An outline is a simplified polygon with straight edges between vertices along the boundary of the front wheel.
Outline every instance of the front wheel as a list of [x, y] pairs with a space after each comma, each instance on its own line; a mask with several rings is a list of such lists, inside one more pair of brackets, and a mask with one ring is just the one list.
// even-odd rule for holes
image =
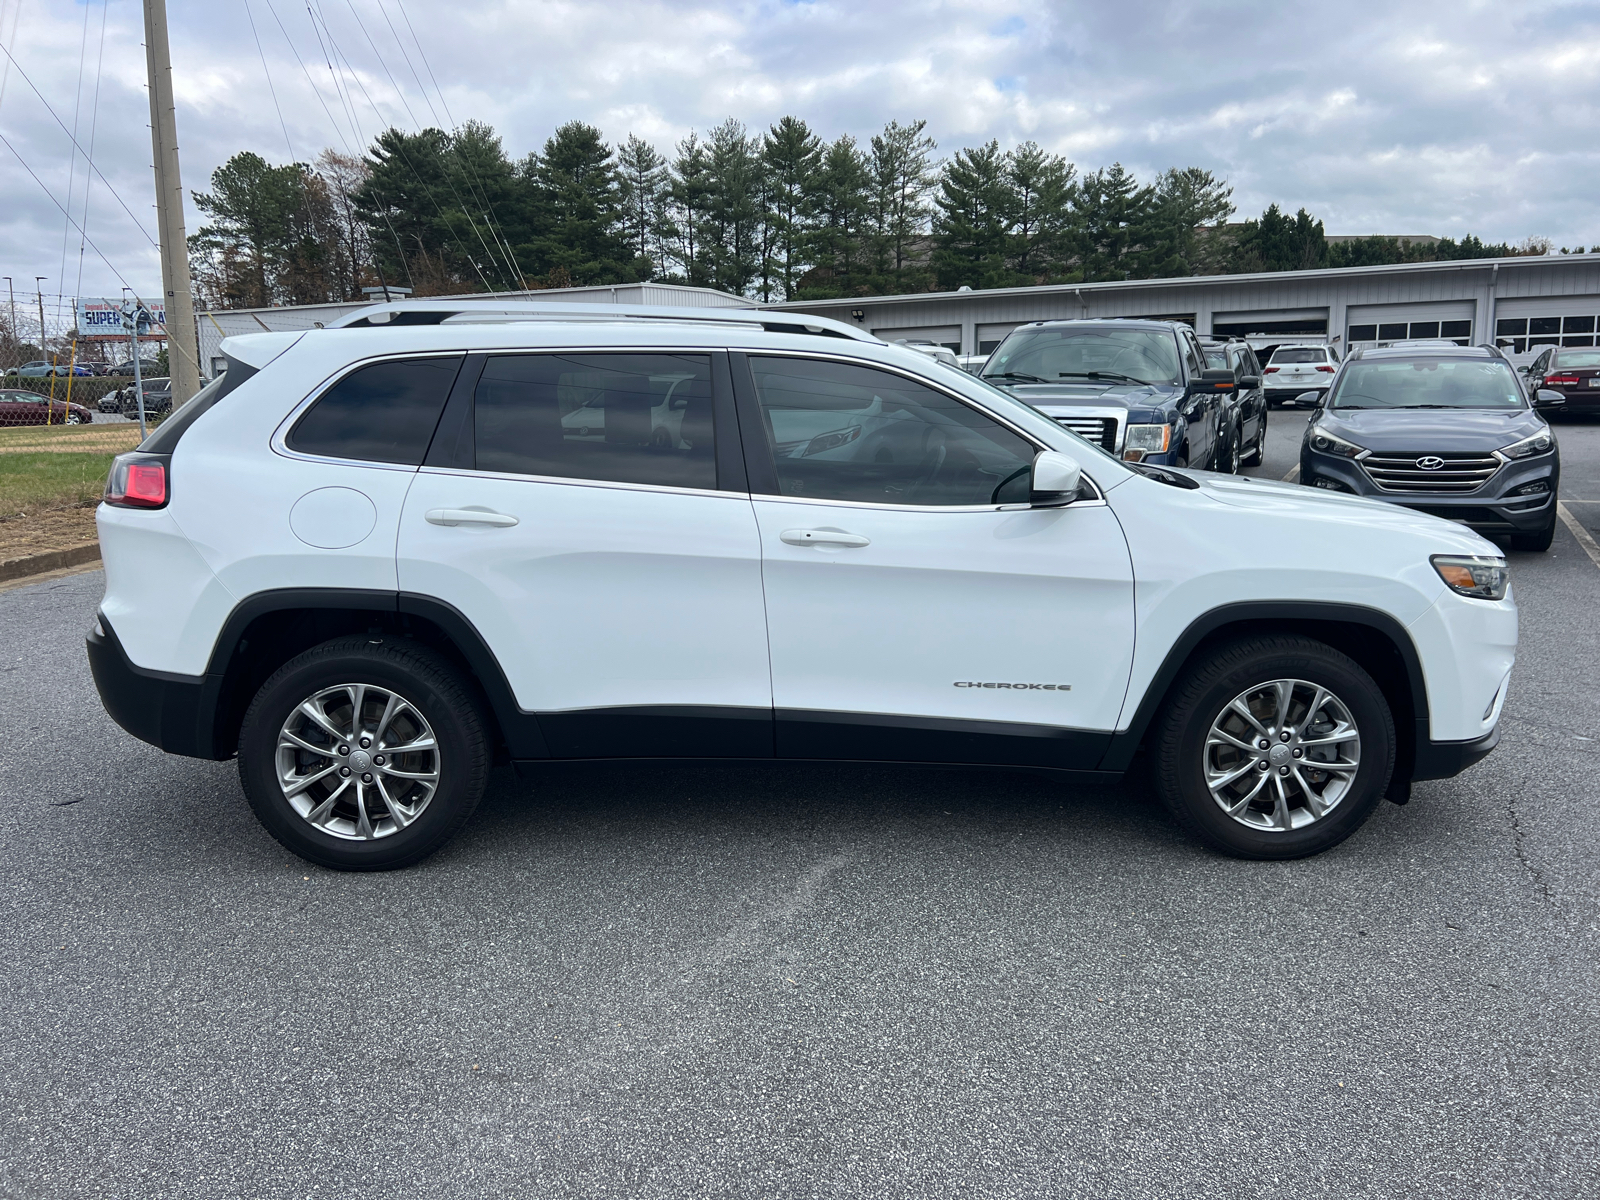
[[381, 870], [407, 866], [435, 851], [459, 829], [479, 803], [488, 778], [489, 748], [477, 701], [443, 657], [403, 639], [356, 636], [335, 639], [306, 651], [280, 668], [260, 689], [245, 716], [239, 742], [239, 773], [252, 810], [278, 841], [303, 858], [338, 870]]
[[1396, 737], [1392, 715], [1384, 695], [1360, 664], [1325, 644], [1297, 635], [1249, 638], [1223, 646], [1199, 661], [1175, 690], [1156, 737], [1156, 774], [1161, 799], [1181, 826], [1214, 849], [1236, 857], [1273, 860], [1308, 857], [1333, 847], [1359, 829], [1380, 801], [1393, 771]]
[[1265, 407], [1258, 415], [1257, 424], [1257, 432], [1250, 453], [1243, 459], [1243, 464], [1249, 466], [1262, 466], [1264, 459], [1264, 448], [1267, 419]]

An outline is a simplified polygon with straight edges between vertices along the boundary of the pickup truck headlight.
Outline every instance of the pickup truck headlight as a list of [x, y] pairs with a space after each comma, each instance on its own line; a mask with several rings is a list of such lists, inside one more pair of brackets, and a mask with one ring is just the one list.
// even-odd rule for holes
[[1309, 445], [1316, 451], [1352, 459], [1358, 458], [1367, 452], [1365, 448], [1340, 438], [1333, 434], [1313, 426], [1308, 435]]
[[1508, 459], [1521, 459], [1549, 451], [1554, 443], [1550, 430], [1545, 430], [1500, 449], [1498, 453]]
[[1434, 555], [1430, 560], [1436, 571], [1447, 586], [1460, 595], [1499, 601], [1504, 598], [1509, 584], [1509, 569], [1504, 559], [1484, 556], [1460, 556]]
[[1126, 429], [1124, 445], [1125, 457], [1134, 461], [1141, 461], [1146, 455], [1166, 452], [1171, 445], [1172, 426], [1165, 424], [1158, 425], [1148, 424], [1130, 424]]

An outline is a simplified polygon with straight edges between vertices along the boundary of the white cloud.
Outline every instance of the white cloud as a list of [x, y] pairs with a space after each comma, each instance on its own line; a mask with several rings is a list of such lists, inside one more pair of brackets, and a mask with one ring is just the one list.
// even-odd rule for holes
[[[597, 123], [614, 142], [636, 132], [666, 150], [692, 127], [704, 131], [731, 114], [755, 130], [793, 112], [823, 135], [869, 137], [891, 119], [925, 119], [943, 154], [996, 137], [1005, 145], [1032, 138], [1090, 169], [1120, 160], [1144, 176], [1172, 165], [1203, 165], [1231, 178], [1243, 214], [1275, 201], [1291, 211], [1305, 204], [1335, 233], [1420, 232], [1514, 240], [1536, 232], [1570, 244], [1600, 241], [1593, 203], [1600, 167], [1591, 132], [1600, 98], [1600, 20], [1590, 6], [1401, 0], [1352, 14], [1258, 0], [1217, 7], [1175, 0], [1014, 4], [964, 0], [813, 0], [551, 2], [547, 0], [314, 0], [327, 25], [322, 43], [298, 0], [248, 0], [267, 63], [264, 70], [243, 4], [169, 0], [183, 165], [189, 190], [205, 190], [210, 172], [241, 148], [282, 162], [290, 152], [309, 160], [324, 146], [364, 145], [381, 126], [482, 119], [496, 127], [514, 158], [537, 149], [557, 124], [575, 117]], [[110, 0], [95, 145], [97, 163], [147, 229], [154, 229], [140, 10], [136, 0]], [[59, 114], [87, 140], [102, 0], [25, 6], [11, 48]], [[18, 281], [48, 274], [47, 290], [75, 290], [78, 238], [71, 233], [63, 265], [61, 213], [13, 161], [0, 175], [6, 264]], [[63, 203], [68, 193], [68, 140], [14, 71], [0, 103], [0, 129]], [[95, 178], [90, 195], [89, 231], [129, 283], [153, 291], [159, 275], [152, 247]], [[117, 279], [87, 252], [84, 291], [116, 291]], [[78, 62], [87, 17], [88, 70], [79, 94]], [[80, 160], [71, 187], [80, 216], [85, 175]], [[336, 90], [327, 59], [355, 70]]]

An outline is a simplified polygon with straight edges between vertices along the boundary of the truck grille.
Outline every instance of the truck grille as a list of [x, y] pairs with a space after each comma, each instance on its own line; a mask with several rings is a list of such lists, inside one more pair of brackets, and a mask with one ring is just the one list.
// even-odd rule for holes
[[1383, 491], [1409, 493], [1455, 494], [1474, 492], [1492, 477], [1503, 463], [1494, 455], [1454, 452], [1401, 453], [1371, 454], [1360, 462], [1370, 479]]
[[1057, 422], [1072, 432], [1110, 452], [1116, 452], [1117, 422], [1115, 418], [1094, 416], [1072, 417], [1057, 416]]

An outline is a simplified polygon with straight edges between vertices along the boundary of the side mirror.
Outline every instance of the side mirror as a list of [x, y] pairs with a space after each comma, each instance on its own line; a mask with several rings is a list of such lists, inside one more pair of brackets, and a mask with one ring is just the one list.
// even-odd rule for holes
[[1544, 408], [1553, 407], [1565, 404], [1566, 398], [1564, 394], [1553, 389], [1545, 389], [1541, 388], [1535, 393], [1534, 404], [1535, 408]]
[[1045, 450], [1037, 454], [1032, 465], [1030, 481], [1030, 504], [1036, 507], [1062, 507], [1070, 504], [1077, 498], [1081, 480], [1081, 467], [1077, 460], [1064, 453]]
[[1258, 388], [1261, 384], [1261, 380], [1260, 376], [1252, 375], [1247, 375], [1240, 378], [1238, 382], [1240, 389], [1251, 390]]
[[1309, 391], [1298, 394], [1293, 402], [1297, 405], [1304, 404], [1316, 408], [1321, 408], [1326, 402], [1326, 392]]
[[1190, 393], [1212, 393], [1233, 391], [1236, 385], [1235, 377], [1232, 371], [1225, 369], [1208, 369], [1203, 371], [1198, 379], [1192, 379], [1187, 387]]

